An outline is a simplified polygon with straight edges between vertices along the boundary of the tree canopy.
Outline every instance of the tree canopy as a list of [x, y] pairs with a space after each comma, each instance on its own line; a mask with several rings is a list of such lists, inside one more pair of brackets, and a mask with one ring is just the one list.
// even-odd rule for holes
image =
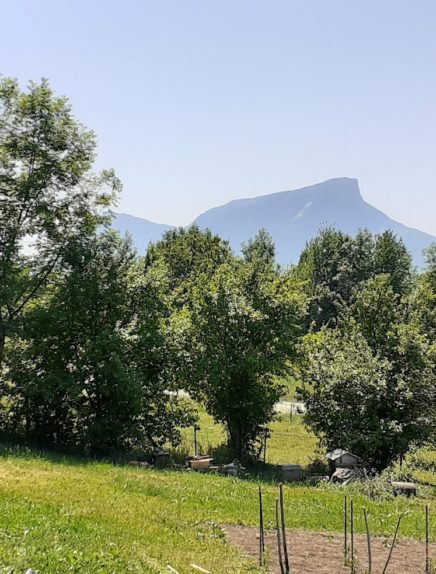
[[386, 274], [389, 278], [389, 283], [395, 293], [404, 294], [410, 289], [412, 278], [412, 265], [410, 255], [402, 242], [390, 230], [375, 236], [364, 230], [359, 232], [354, 238], [333, 228], [323, 229], [306, 247], [301, 255], [298, 267], [301, 275], [306, 278], [311, 302], [309, 309], [308, 322], [315, 329], [325, 326], [335, 327], [341, 312], [350, 302], [354, 289], [363, 282], [377, 275]]
[[103, 210], [111, 204], [121, 185], [111, 169], [95, 175], [91, 171], [95, 153], [95, 138], [93, 133], [83, 127], [73, 116], [67, 99], [55, 96], [46, 80], [30, 84], [28, 91], [21, 91], [17, 81], [3, 77], [0, 81], [0, 172], [1, 176], [0, 195], [0, 365], [2, 360], [6, 337], [19, 327], [20, 319], [26, 306], [48, 282], [75, 238], [91, 233], [105, 220]]
[[376, 236], [362, 229], [355, 237], [331, 228], [324, 229], [307, 244], [296, 267], [285, 269], [276, 264], [274, 243], [265, 229], [242, 245], [240, 254], [234, 254], [227, 241], [195, 226], [170, 230], [140, 258], [129, 241], [110, 230], [111, 211], [121, 186], [112, 169], [94, 174], [95, 136], [74, 118], [68, 99], [55, 95], [46, 79], [23, 91], [14, 79], [0, 79], [0, 430], [16, 438], [62, 448], [105, 454], [135, 448], [149, 450], [180, 441], [181, 429], [196, 422], [192, 401], [179, 399], [178, 391], [185, 390], [227, 429], [230, 448], [239, 459], [255, 455], [257, 442], [275, 416], [275, 405], [284, 393], [277, 377], [297, 376], [307, 408], [306, 421], [325, 446], [349, 448], [379, 471], [415, 446], [436, 442], [436, 245], [427, 250], [427, 267], [421, 275], [415, 272], [405, 245], [390, 230]]

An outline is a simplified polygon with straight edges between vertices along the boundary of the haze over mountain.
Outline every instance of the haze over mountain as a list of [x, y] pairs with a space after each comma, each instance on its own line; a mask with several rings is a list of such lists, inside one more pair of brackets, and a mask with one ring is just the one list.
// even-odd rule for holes
[[139, 253], [143, 254], [146, 250], [149, 243], [158, 241], [166, 231], [172, 229], [172, 226], [152, 222], [146, 219], [122, 213], [118, 213], [114, 215], [112, 226], [116, 229], [123, 235], [127, 233], [131, 235], [134, 244]]
[[[225, 239], [229, 240], [233, 248], [238, 252], [242, 243], [255, 236], [261, 228], [265, 228], [272, 236], [276, 245], [277, 260], [283, 264], [296, 263], [306, 242], [319, 233], [320, 228], [332, 226], [353, 236], [360, 229], [366, 229], [377, 234], [389, 229], [402, 238], [410, 251], [417, 266], [422, 268], [423, 262], [422, 251], [432, 243], [436, 238], [419, 230], [413, 229], [395, 221], [379, 210], [365, 202], [359, 191], [358, 180], [350, 178], [336, 178], [310, 186], [291, 191], [285, 191], [253, 198], [232, 201], [222, 206], [210, 209], [196, 218], [193, 222], [203, 229], [208, 228]], [[144, 252], [149, 242], [157, 240], [171, 226], [153, 223], [147, 220], [123, 214], [117, 214], [113, 226], [123, 233], [127, 231], [132, 235], [134, 243], [140, 253]]]

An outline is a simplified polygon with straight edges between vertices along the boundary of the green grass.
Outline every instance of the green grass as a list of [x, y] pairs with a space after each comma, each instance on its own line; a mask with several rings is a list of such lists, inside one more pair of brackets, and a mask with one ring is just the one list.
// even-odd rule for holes
[[414, 453], [410, 454], [405, 458], [404, 471], [410, 473], [413, 479], [419, 482], [431, 485], [436, 488], [436, 449], [432, 448], [423, 448]]
[[[192, 573], [191, 563], [197, 564], [214, 573], [260, 573], [255, 563], [249, 560], [226, 542], [218, 525], [226, 523], [257, 525], [257, 490], [259, 482], [253, 478], [244, 480], [180, 471], [153, 471], [78, 460], [5, 450], [0, 458], [0, 574], [24, 572], [33, 567], [43, 574], [79, 573], [84, 574], [165, 573], [169, 564], [182, 574]], [[332, 531], [341, 531], [343, 494], [348, 490], [296, 485], [285, 487], [287, 524], [291, 528]], [[392, 501], [371, 500], [358, 493], [354, 495], [358, 531], [363, 533], [362, 506], [368, 508], [372, 533], [391, 535], [399, 512], [405, 514], [401, 528], [402, 536], [422, 538], [424, 533], [424, 504], [430, 504], [432, 540], [436, 533], [436, 500], [432, 498], [407, 499], [400, 497]], [[273, 525], [273, 511], [277, 488], [274, 484], [264, 482], [265, 517], [268, 527]]]
[[165, 565], [170, 564], [182, 573], [190, 571], [189, 563], [195, 563], [215, 572], [257, 572], [255, 568], [235, 550], [227, 545], [220, 531], [213, 523], [215, 508], [212, 485], [202, 477], [188, 473], [151, 472], [106, 464], [85, 464], [69, 459], [58, 461], [41, 458], [6, 455], [0, 461], [0, 573], [22, 572], [31, 567], [48, 574], [71, 572], [84, 574], [105, 573], [155, 573], [167, 571]]
[[281, 398], [282, 401], [298, 401], [300, 400], [297, 393], [297, 389], [299, 385], [299, 383], [296, 379], [291, 376], [284, 377], [277, 377], [276, 380], [283, 386], [284, 392], [283, 396]]
[[[215, 422], [213, 418], [207, 413], [202, 405], [197, 405], [199, 420], [197, 435], [198, 450], [200, 454], [207, 454], [219, 446], [226, 441], [226, 434], [222, 425]], [[182, 443], [177, 449], [180, 453], [188, 455], [194, 455], [194, 428], [182, 429]]]
[[283, 415], [271, 424], [271, 436], [267, 443], [267, 462], [271, 464], [296, 464], [307, 465], [315, 459], [319, 457], [318, 440], [302, 423], [302, 415], [293, 416], [291, 420], [289, 416]]
[[[292, 421], [288, 415], [281, 415], [270, 426], [272, 432], [267, 444], [267, 464], [308, 464], [319, 456], [317, 439], [302, 423], [301, 415], [293, 416]], [[202, 406], [198, 406], [199, 416], [199, 425], [200, 429], [197, 433], [197, 437], [200, 454], [207, 454], [211, 452], [226, 441], [226, 434], [222, 425], [215, 423], [212, 417], [206, 413]], [[183, 430], [182, 443], [177, 450], [181, 454], [194, 454], [194, 433], [193, 428]]]

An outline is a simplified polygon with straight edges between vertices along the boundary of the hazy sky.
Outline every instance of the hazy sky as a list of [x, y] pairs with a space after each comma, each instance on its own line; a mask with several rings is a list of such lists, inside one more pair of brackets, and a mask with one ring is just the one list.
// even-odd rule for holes
[[400, 221], [436, 235], [436, 0], [86, 0], [1, 0], [0, 73], [17, 77], [24, 86], [27, 80], [48, 77], [56, 91], [70, 97], [77, 117], [99, 135], [99, 167], [113, 166], [125, 184], [120, 210], [160, 222], [185, 225], [203, 210], [236, 198], [260, 195], [307, 185], [332, 177], [347, 176], [358, 178], [364, 199]]

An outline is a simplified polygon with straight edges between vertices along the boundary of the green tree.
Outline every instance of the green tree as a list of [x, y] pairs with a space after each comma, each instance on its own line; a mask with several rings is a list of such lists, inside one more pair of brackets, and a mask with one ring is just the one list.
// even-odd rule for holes
[[398, 324], [407, 321], [406, 314], [406, 308], [399, 294], [393, 291], [390, 274], [375, 275], [355, 288], [348, 309], [344, 311], [344, 316], [351, 315], [357, 323], [369, 346], [378, 354], [389, 359], [396, 345], [395, 330]]
[[388, 274], [390, 278], [390, 284], [394, 292], [402, 295], [410, 291], [412, 284], [412, 258], [402, 240], [397, 237], [390, 229], [375, 237], [374, 254], [374, 265], [373, 274]]
[[426, 252], [426, 266], [425, 270], [418, 279], [416, 286], [411, 296], [410, 304], [411, 320], [426, 337], [432, 358], [432, 373], [431, 384], [424, 386], [420, 397], [422, 411], [428, 414], [429, 423], [433, 428], [432, 442], [436, 445], [436, 244], [433, 244]]
[[373, 235], [367, 231], [360, 231], [355, 238], [331, 228], [324, 230], [306, 246], [300, 258], [298, 269], [300, 276], [306, 279], [311, 300], [308, 317], [308, 326], [318, 329], [324, 326], [334, 327], [338, 325], [339, 316], [350, 303], [354, 291], [361, 283], [378, 274], [385, 274], [389, 276], [389, 284], [395, 293], [402, 294], [409, 292], [412, 284], [412, 276], [411, 259], [402, 241], [388, 230], [380, 235]]
[[309, 323], [318, 328], [324, 325], [332, 327], [336, 326], [341, 309], [349, 301], [353, 286], [367, 274], [370, 260], [371, 240], [369, 234], [362, 234], [359, 238], [357, 243], [360, 249], [356, 249], [352, 238], [345, 234], [332, 228], [328, 228], [321, 231], [317, 237], [310, 241], [300, 256], [299, 267], [308, 281], [309, 293], [311, 300], [308, 317]]
[[245, 260], [249, 263], [253, 263], [257, 266], [269, 266], [275, 262], [275, 246], [272, 237], [265, 229], [261, 229], [258, 233], [255, 238], [250, 240], [242, 245], [242, 253]]
[[355, 292], [349, 308], [342, 318], [343, 327], [346, 328], [352, 317], [370, 347], [377, 356], [387, 359], [391, 363], [393, 371], [399, 375], [404, 376], [411, 382], [425, 381], [428, 370], [431, 366], [431, 354], [430, 350], [432, 342], [420, 325], [416, 321], [409, 295], [402, 297], [393, 290], [390, 274], [376, 276], [363, 283]]
[[31, 83], [27, 92], [21, 91], [17, 81], [5, 78], [0, 80], [0, 365], [3, 358], [6, 338], [19, 328], [21, 317], [27, 306], [48, 282], [74, 238], [92, 233], [105, 219], [102, 215], [102, 209], [110, 205], [120, 184], [111, 171], [105, 171], [96, 176], [91, 171], [95, 153], [95, 136], [74, 119], [67, 98], [55, 97], [46, 79], [37, 84]]
[[412, 308], [415, 315], [415, 319], [420, 325], [430, 340], [436, 344], [436, 242], [426, 252], [426, 258], [427, 262], [425, 270], [420, 276], [411, 299]]
[[138, 444], [144, 447], [157, 446], [177, 437], [177, 425], [190, 422], [189, 418], [166, 392], [165, 383], [161, 377], [164, 343], [160, 328], [160, 302], [153, 286], [145, 283], [141, 269], [129, 244], [113, 233], [107, 233], [70, 245], [58, 284], [52, 296], [27, 312], [23, 338], [15, 340], [9, 359], [9, 378], [14, 382], [4, 389], [7, 399], [6, 418], [15, 431], [23, 427], [27, 439], [63, 446], [71, 445], [86, 451], [105, 452]]
[[231, 260], [233, 256], [229, 244], [218, 236], [213, 234], [208, 230], [200, 230], [195, 224], [186, 229], [179, 228], [166, 232], [161, 241], [150, 245], [145, 258], [145, 271], [151, 270], [154, 275], [160, 274], [162, 287], [170, 298], [172, 306], [179, 308], [188, 303], [190, 299], [190, 292], [193, 286], [204, 278], [208, 277], [221, 265]]
[[274, 416], [274, 405], [281, 395], [282, 389], [276, 382], [275, 375], [285, 372], [288, 360], [293, 356], [297, 340], [301, 330], [305, 302], [290, 274], [280, 273], [273, 260], [264, 258], [264, 252], [256, 242], [263, 243], [266, 238], [262, 235], [250, 244], [250, 255], [221, 265], [211, 277], [202, 277], [193, 290], [191, 304], [173, 314], [171, 322], [171, 337], [175, 348], [174, 355], [182, 360], [179, 376], [193, 396], [204, 402], [209, 413], [225, 425], [228, 432], [230, 445], [237, 457], [244, 458], [253, 448], [260, 433]]
[[339, 329], [325, 331], [311, 343], [304, 375], [304, 385], [300, 392], [307, 408], [305, 420], [328, 449], [340, 447], [347, 449], [362, 457], [369, 467], [381, 470], [407, 452], [411, 444], [424, 444], [431, 430], [428, 425], [428, 421], [419, 407], [418, 389], [414, 385], [415, 381], [407, 377], [406, 373], [398, 373], [390, 362], [375, 355], [365, 339], [357, 329], [343, 331]]
[[430, 280], [435, 287], [436, 285], [436, 243], [432, 243], [432, 245], [425, 250], [426, 262], [426, 272], [429, 276]]
[[393, 288], [390, 274], [374, 276], [355, 288], [349, 307], [340, 315], [337, 330], [322, 330], [319, 335], [309, 337], [305, 350], [307, 361], [303, 374], [305, 385], [301, 391], [301, 395], [307, 406], [306, 420], [328, 448], [342, 447], [350, 449], [365, 459], [368, 464], [380, 470], [405, 453], [413, 445], [420, 445], [431, 439], [434, 426], [429, 408], [423, 406], [424, 396], [429, 402], [435, 379], [435, 356], [431, 344], [411, 314], [408, 296], [401, 297]]

